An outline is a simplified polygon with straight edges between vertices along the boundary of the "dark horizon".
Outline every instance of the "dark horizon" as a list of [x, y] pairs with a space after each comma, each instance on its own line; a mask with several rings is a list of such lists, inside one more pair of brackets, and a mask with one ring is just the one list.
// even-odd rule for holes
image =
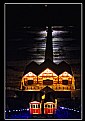
[[[37, 34], [37, 32], [46, 31], [46, 26], [50, 25], [53, 26], [57, 27], [52, 30], [58, 31], [58, 27], [63, 26], [64, 27], [59, 30], [62, 31], [68, 31], [68, 33], [63, 35], [66, 36], [62, 39], [66, 40], [69, 39], [74, 39], [73, 41], [69, 41], [69, 43], [67, 44], [65, 42], [63, 42], [63, 47], [62, 45], [58, 45], [61, 46], [58, 48], [63, 49], [65, 45], [67, 48], [67, 45], [69, 46], [69, 48], [71, 43], [74, 48], [74, 52], [76, 50], [75, 47], [79, 49], [75, 52], [73, 53], [77, 56], [70, 58], [80, 58], [77, 53], [78, 52], [80, 56], [81, 35], [81, 4], [41, 4], [31, 4], [27, 3], [29, 4], [6, 4], [6, 9], [5, 7], [6, 15], [6, 55], [7, 61], [12, 61], [25, 60], [29, 59], [34, 60], [32, 56], [32, 58], [29, 57], [33, 54], [31, 54], [32, 48], [36, 49], [36, 53], [33, 51], [34, 54], [43, 53], [40, 55], [44, 54], [44, 51], [41, 52], [40, 47], [40, 45], [38, 44], [41, 40], [41, 44], [44, 44], [44, 48], [45, 46], [46, 36], [45, 38], [43, 33], [43, 35], [39, 34]], [[26, 51], [26, 49], [21, 50], [21, 48], [27, 48], [27, 44], [28, 46], [28, 50], [30, 50], [30, 51]], [[53, 37], [57, 38], [56, 35]], [[34, 39], [38, 38], [39, 39], [37, 40]], [[61, 34], [60, 37], [62, 37]], [[61, 41], [60, 44], [62, 44]], [[37, 48], [38, 46], [39, 48], [39, 49]], [[40, 41], [39, 40], [40, 39], [41, 39]], [[62, 51], [61, 49], [60, 51]], [[62, 54], [61, 55], [62, 57]], [[43, 57], [44, 59], [44, 56]]]
[[79, 4], [47, 4], [47, 6], [44, 4], [37, 4], [39, 5], [33, 4], [7, 4], [6, 7], [6, 23], [7, 31], [8, 33], [17, 27], [17, 28], [23, 26], [41, 26], [39, 27], [51, 25], [52, 26], [75, 26], [80, 27], [81, 25], [81, 5]]

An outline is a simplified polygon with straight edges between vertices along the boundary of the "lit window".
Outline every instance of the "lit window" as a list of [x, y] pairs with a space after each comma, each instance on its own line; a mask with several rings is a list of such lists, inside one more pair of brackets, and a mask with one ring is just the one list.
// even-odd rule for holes
[[35, 105], [32, 105], [32, 108], [35, 108]]
[[36, 108], [40, 108], [40, 107], [39, 103], [37, 106], [36, 104]]

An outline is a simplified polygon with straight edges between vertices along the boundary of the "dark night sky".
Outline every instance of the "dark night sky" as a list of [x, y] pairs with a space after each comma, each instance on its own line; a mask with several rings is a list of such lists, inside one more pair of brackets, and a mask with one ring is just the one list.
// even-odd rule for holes
[[[13, 59], [18, 60], [15, 58], [19, 57], [17, 58], [21, 59], [20, 55], [24, 59], [25, 59], [27, 58], [25, 57], [30, 55], [30, 52], [26, 54], [26, 52], [22, 51], [21, 50], [19, 55], [19, 48], [23, 46], [23, 47], [27, 47], [26, 43], [32, 50], [33, 48], [33, 42], [34, 44], [33, 38], [35, 38], [35, 34], [34, 33], [30, 36], [29, 32], [27, 33], [28, 30], [26, 30], [25, 32], [24, 27], [30, 26], [39, 27], [43, 27], [43, 30], [45, 29], [44, 26], [45, 27], [49, 24], [53, 26], [75, 26], [76, 30], [75, 28], [73, 35], [74, 33], [75, 37], [72, 35], [75, 39], [76, 36], [75, 43], [73, 40], [72, 42], [79, 45], [75, 45], [79, 47], [80, 41], [80, 37], [81, 29], [80, 31], [81, 21], [81, 4], [47, 4], [47, 6], [44, 4], [6, 4], [6, 40], [7, 46], [6, 44], [7, 54], [7, 59], [9, 60]], [[36, 31], [34, 30], [34, 28], [31, 30], [30, 28], [29, 31]], [[81, 56], [78, 57], [78, 56], [79, 55], [74, 52], [78, 58]], [[14, 38], [17, 41], [13, 41]], [[17, 40], [20, 39], [21, 39], [21, 41]], [[23, 27], [23, 31], [22, 29]], [[69, 45], [70, 47], [70, 44]], [[36, 47], [37, 49], [37, 46]]]
[[43, 25], [47, 25], [48, 23], [52, 25], [80, 25], [81, 15], [81, 5], [79, 4], [54, 4], [50, 4], [46, 6], [43, 4], [39, 5], [38, 3], [38, 5], [34, 4], [33, 5], [27, 4], [23, 5], [25, 4], [13, 4], [9, 5], [10, 4], [6, 5], [6, 18], [7, 26], [7, 30], [11, 30], [10, 31], [15, 27], [23, 25], [36, 25], [34, 26], [39, 25], [37, 26]]

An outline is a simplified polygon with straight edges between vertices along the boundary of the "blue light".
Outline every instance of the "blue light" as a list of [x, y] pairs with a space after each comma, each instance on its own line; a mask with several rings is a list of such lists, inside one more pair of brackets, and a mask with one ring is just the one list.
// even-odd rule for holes
[[14, 109], [13, 111], [15, 111]]
[[62, 109], [66, 109], [64, 107], [60, 107]]
[[67, 110], [71, 110], [73, 109], [69, 109]]
[[29, 109], [26, 110], [29, 111]]
[[78, 110], [77, 112], [79, 112]]

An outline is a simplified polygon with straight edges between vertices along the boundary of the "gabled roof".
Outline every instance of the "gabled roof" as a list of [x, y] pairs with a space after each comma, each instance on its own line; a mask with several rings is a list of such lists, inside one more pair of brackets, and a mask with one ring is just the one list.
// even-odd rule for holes
[[58, 73], [57, 70], [58, 72], [57, 65], [49, 59], [47, 59], [42, 63], [40, 64], [39, 69], [39, 74], [47, 68], [51, 69], [53, 72], [57, 74]]
[[55, 91], [48, 86], [47, 86], [41, 90], [40, 91], [45, 93], [45, 94], [49, 92], [53, 92]]
[[[53, 71], [48, 68], [47, 68], [37, 76], [42, 76], [43, 74], [47, 74], [43, 76], [46, 76], [48, 74], [50, 73], [54, 76], [59, 76], [53, 72]], [[51, 76], [50, 74], [49, 76]]]
[[65, 71], [66, 71], [70, 74], [72, 75], [72, 72], [71, 67], [67, 62], [63, 61], [59, 63], [58, 66], [58, 75], [59, 75]]
[[28, 72], [32, 72], [37, 75], [38, 73], [39, 66], [36, 62], [32, 61], [31, 63], [26, 66], [25, 70], [23, 75], [27, 74]]
[[54, 72], [55, 74], [59, 75], [63, 73], [65, 71], [66, 71], [70, 74], [72, 75], [72, 72], [71, 67], [67, 62], [63, 61], [58, 64], [58, 65], [53, 62], [49, 59], [46, 59], [44, 62], [39, 65], [35, 62], [33, 60], [31, 63], [27, 65], [25, 70], [23, 76], [29, 72], [32, 72], [36, 75], [38, 75], [42, 72], [47, 68], [48, 68]]
[[55, 91], [48, 86], [47, 86], [41, 90], [40, 91], [44, 93], [46, 95], [44, 101], [45, 102], [55, 102], [55, 94], [54, 96], [55, 92], [54, 94]]

